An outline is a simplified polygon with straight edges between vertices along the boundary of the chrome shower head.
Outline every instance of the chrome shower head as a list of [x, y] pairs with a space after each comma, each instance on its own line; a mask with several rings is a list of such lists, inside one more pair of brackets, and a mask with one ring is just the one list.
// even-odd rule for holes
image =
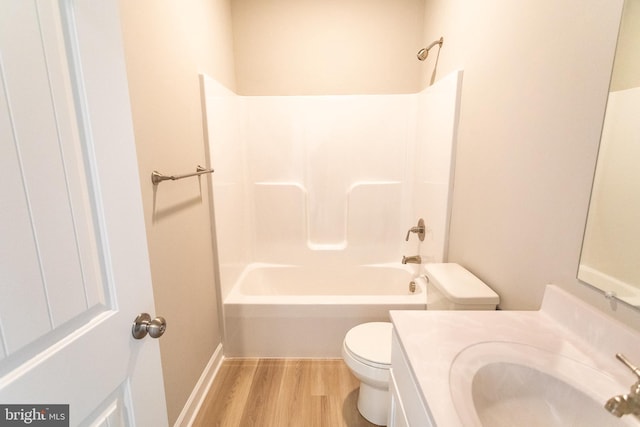
[[420, 61], [424, 61], [427, 57], [430, 49], [436, 45], [442, 46], [443, 42], [443, 37], [440, 37], [440, 39], [433, 42], [431, 44], [424, 48], [420, 49], [418, 53], [417, 52], [417, 57]]
[[416, 56], [420, 61], [424, 61], [427, 58], [428, 54], [428, 49], [424, 48], [423, 48], [419, 50]]

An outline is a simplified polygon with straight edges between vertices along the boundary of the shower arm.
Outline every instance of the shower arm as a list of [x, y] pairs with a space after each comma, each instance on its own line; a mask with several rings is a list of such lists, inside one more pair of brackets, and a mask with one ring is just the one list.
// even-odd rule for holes
[[424, 61], [427, 57], [430, 49], [434, 47], [435, 45], [439, 45], [441, 47], [443, 44], [443, 37], [440, 37], [440, 39], [433, 42], [426, 47], [419, 50], [418, 54], [417, 52], [417, 57], [420, 61]]
[[437, 44], [441, 47], [443, 43], [443, 37], [440, 37], [440, 39], [433, 42], [425, 48], [428, 51], [432, 48]]

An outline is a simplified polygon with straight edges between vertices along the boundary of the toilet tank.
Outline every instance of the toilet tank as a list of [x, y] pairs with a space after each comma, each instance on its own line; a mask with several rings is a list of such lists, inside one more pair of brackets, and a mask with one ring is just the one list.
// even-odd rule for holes
[[499, 302], [499, 296], [487, 285], [463, 267], [455, 263], [434, 263], [425, 265], [425, 272], [428, 280], [427, 287], [427, 310], [495, 310]]

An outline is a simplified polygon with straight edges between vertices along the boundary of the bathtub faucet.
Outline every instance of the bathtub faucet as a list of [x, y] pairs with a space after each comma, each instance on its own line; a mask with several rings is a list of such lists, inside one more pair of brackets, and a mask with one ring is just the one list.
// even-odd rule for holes
[[632, 414], [639, 418], [640, 418], [640, 369], [629, 362], [629, 360], [623, 355], [619, 353], [615, 356], [623, 363], [638, 377], [638, 381], [632, 386], [629, 394], [614, 396], [606, 402], [605, 407], [609, 412], [618, 417], [628, 414]]
[[411, 227], [407, 232], [406, 236], [405, 241], [408, 241], [411, 233], [415, 233], [417, 234], [420, 241], [424, 241], [426, 229], [424, 220], [421, 217], [418, 222], [417, 226]]
[[420, 255], [416, 255], [414, 256], [408, 256], [410, 257], [403, 256], [402, 259], [402, 264], [412, 263], [419, 264], [422, 262], [421, 256]]

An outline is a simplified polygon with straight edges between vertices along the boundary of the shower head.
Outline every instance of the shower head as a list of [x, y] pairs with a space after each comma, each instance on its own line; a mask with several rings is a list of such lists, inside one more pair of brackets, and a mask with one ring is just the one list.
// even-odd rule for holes
[[420, 61], [424, 61], [427, 57], [430, 49], [436, 45], [436, 44], [440, 46], [441, 47], [443, 43], [443, 37], [440, 37], [440, 39], [433, 42], [431, 44], [424, 48], [420, 49], [418, 53], [417, 52], [417, 57]]

